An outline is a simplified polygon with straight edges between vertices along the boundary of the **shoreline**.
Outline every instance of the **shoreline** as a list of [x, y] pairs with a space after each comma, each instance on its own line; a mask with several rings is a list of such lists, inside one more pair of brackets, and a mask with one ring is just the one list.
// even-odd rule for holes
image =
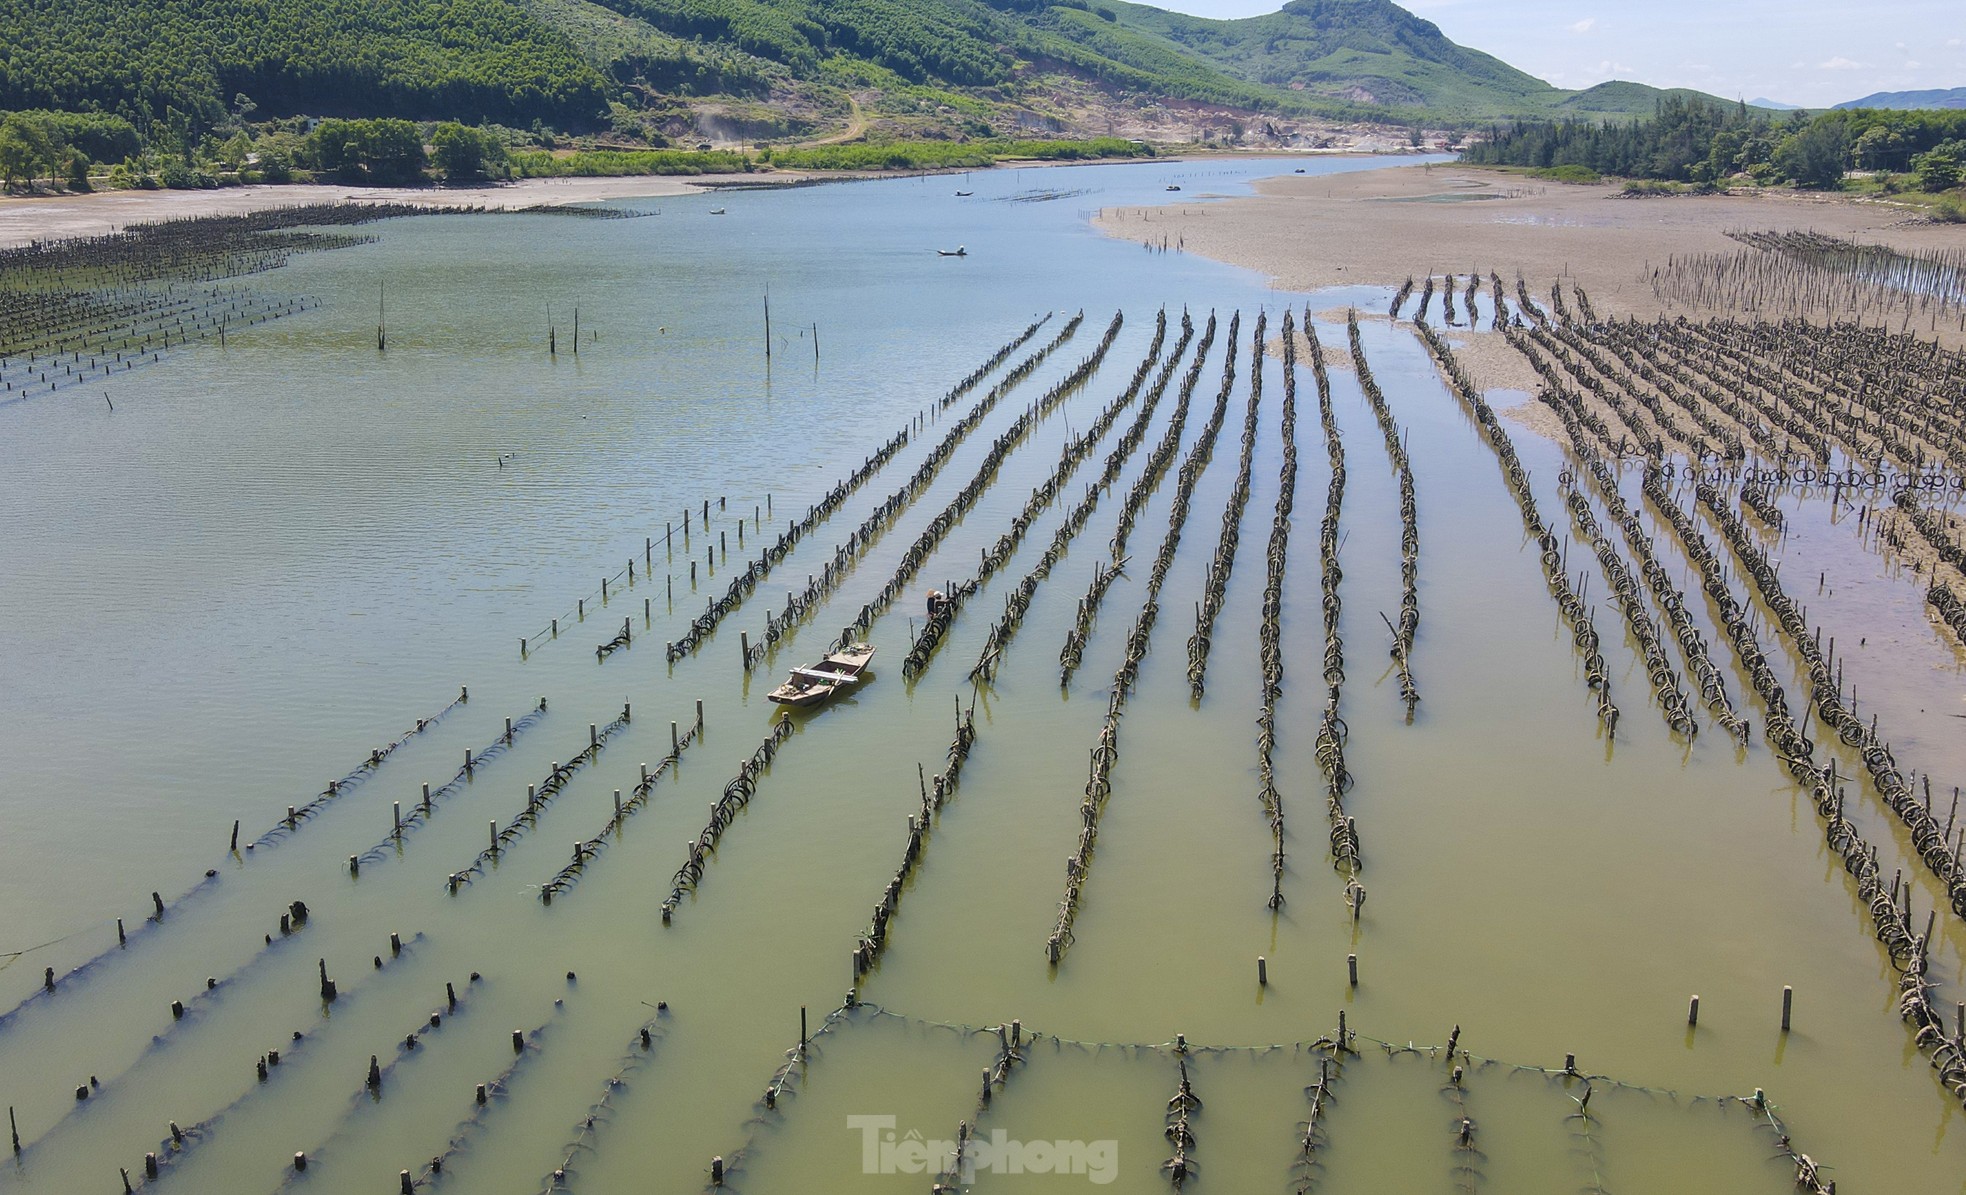
[[538, 206], [562, 206], [621, 199], [660, 198], [732, 190], [766, 190], [875, 179], [968, 173], [981, 170], [1059, 168], [1134, 162], [1177, 162], [1218, 158], [1315, 158], [1384, 156], [1356, 151], [1247, 152], [1223, 153], [1189, 150], [1146, 159], [1076, 160], [1005, 160], [992, 166], [903, 171], [824, 171], [788, 169], [757, 172], [686, 175], [628, 175], [564, 178], [535, 178], [465, 187], [363, 187], [333, 184], [256, 184], [210, 190], [131, 190], [70, 194], [0, 197], [0, 250], [55, 240], [110, 234], [138, 224], [177, 218], [246, 214], [281, 207], [337, 202], [409, 204], [437, 209], [483, 208], [501, 210]]
[[138, 224], [176, 218], [245, 214], [283, 207], [336, 202], [412, 204], [437, 209], [484, 208], [502, 210], [538, 206], [561, 206], [615, 199], [668, 197], [708, 192], [719, 184], [760, 183], [770, 186], [794, 185], [814, 173], [786, 171], [764, 176], [749, 174], [611, 176], [587, 178], [528, 179], [461, 188], [435, 187], [372, 188], [327, 184], [261, 184], [196, 191], [136, 190], [9, 198], [0, 202], [0, 249], [72, 237], [105, 235]]

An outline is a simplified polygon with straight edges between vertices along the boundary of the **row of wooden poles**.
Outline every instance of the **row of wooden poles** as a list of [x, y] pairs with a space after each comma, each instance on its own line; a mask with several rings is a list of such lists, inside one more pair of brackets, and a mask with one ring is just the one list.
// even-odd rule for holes
[[[835, 645], [839, 650], [866, 635], [875, 620], [908, 591], [907, 587], [935, 549], [994, 480], [1004, 459], [1027, 438], [1037, 420], [1055, 411], [1065, 398], [1084, 385], [1098, 369], [1123, 324], [1123, 312], [1116, 312], [1094, 350], [1045, 395], [1041, 402], [1026, 408], [1005, 432], [992, 442], [976, 473], [909, 546], [889, 580], [844, 628]], [[964, 593], [951, 599], [959, 602]]]
[[[1812, 744], [1789, 711], [1781, 683], [1760, 645], [1752, 611], [1736, 598], [1722, 562], [1673, 497], [1660, 470], [1645, 471], [1645, 494], [1675, 533], [1689, 559], [1696, 565], [1749, 677], [1768, 710], [1763, 730], [1798, 781], [1810, 788], [1830, 845], [1842, 858], [1871, 914], [1877, 935], [1901, 973], [1899, 1012], [1914, 1029], [1914, 1040], [1927, 1051], [1943, 1083], [1966, 1100], [1966, 1003], [1958, 1004], [1951, 1036], [1933, 1006], [1925, 961], [1938, 910], [1929, 912], [1924, 935], [1914, 932], [1907, 884], [1900, 899], [1901, 872], [1884, 885], [1877, 848], [1864, 841], [1842, 813], [1844, 797], [1832, 763], [1817, 769]], [[1713, 485], [1700, 480], [1694, 495], [1714, 520], [1786, 638], [1808, 667], [1817, 715], [1862, 756], [1881, 799], [1911, 827], [1915, 850], [1952, 893], [1958, 891], [1959, 851], [1947, 851], [1950, 824], [1941, 830], [1926, 798], [1921, 804], [1872, 724], [1866, 727], [1851, 704], [1844, 705], [1841, 679], [1833, 665], [1833, 647], [1826, 653], [1809, 630], [1805, 612], [1784, 594], [1776, 570]], [[1595, 433], [1600, 449], [1609, 441], [1609, 429], [1592, 430], [1582, 415], [1582, 401], [1562, 387], [1550, 387], [1543, 396], [1558, 411], [1579, 455], [1595, 463], [1586, 437]], [[1588, 470], [1608, 502], [1616, 492], [1615, 479], [1600, 467]], [[1689, 1002], [1689, 1024], [1698, 1022], [1698, 997]], [[1784, 991], [1784, 1027], [1788, 1024], [1791, 993]]]
[[[1005, 650], [1018, 630], [1039, 587], [1045, 582], [1143, 440], [1152, 417], [1194, 335], [1193, 322], [1184, 312], [1179, 337], [1171, 352], [1161, 357], [1167, 324], [1164, 309], [1156, 316], [1156, 329], [1148, 351], [1129, 382], [1093, 422], [1085, 435], [1069, 444], [1064, 457], [1078, 460], [1088, 455], [1124, 412], [1138, 402], [1139, 410], [1105, 456], [1101, 474], [1088, 483], [1079, 501], [1065, 514], [1046, 549], [1006, 599], [1004, 612], [990, 629], [970, 674], [971, 680], [993, 680]], [[1104, 561], [1094, 561], [1095, 583], [1108, 569]], [[1062, 486], [1067, 461], [1061, 460], [1060, 471], [1053, 475]]]
[[1399, 426], [1367, 360], [1356, 309], [1347, 312], [1347, 331], [1354, 369], [1360, 388], [1372, 409], [1398, 482], [1401, 525], [1401, 597], [1398, 621], [1386, 620], [1393, 639], [1390, 654], [1398, 670], [1401, 695], [1407, 706], [1407, 720], [1411, 722], [1420, 695], [1411, 669], [1411, 656], [1420, 620], [1417, 586], [1419, 551], [1416, 486]]
[[[1122, 415], [1140, 395], [1161, 356], [1167, 329], [1166, 309], [1156, 311], [1155, 330], [1146, 351], [1126, 386], [1104, 406], [1084, 432], [1068, 439], [1052, 472], [1032, 490], [1024, 507], [990, 548], [980, 550], [980, 564], [971, 584], [957, 587], [966, 597], [1008, 563], [1038, 517], [1063, 495], [1068, 481]], [[1053, 545], [1006, 602], [1006, 613], [994, 626], [970, 674], [972, 680], [992, 677], [1000, 649], [1006, 642], [1012, 623], [1020, 621], [1036, 589], [1062, 555], [1065, 544], [1084, 526], [1084, 518], [1068, 516], [1054, 535]], [[1078, 508], [1088, 514], [1138, 440], [1148, 414], [1157, 402], [1192, 331], [1192, 323], [1184, 313], [1181, 343], [1149, 393], [1141, 417], [1108, 455], [1106, 476], [1089, 485]], [[1031, 413], [1041, 418], [1090, 378], [1090, 368], [1072, 374], [1034, 407]], [[922, 651], [919, 639], [911, 658], [918, 658], [916, 671], [925, 666], [935, 642]], [[941, 605], [945, 621], [951, 621], [960, 608], [961, 599]]]
[[[766, 653], [802, 619], [815, 610], [849, 572], [858, 558], [879, 539], [895, 518], [929, 487], [955, 450], [1010, 391], [1075, 334], [1083, 321], [1083, 312], [1072, 317], [1051, 340], [1013, 366], [964, 416], [955, 422], [907, 480], [874, 509], [837, 549], [819, 574], [809, 575], [806, 589], [800, 594], [788, 593], [785, 609], [779, 616], [768, 615], [764, 633], [755, 645], [746, 637], [739, 646], [746, 671], [764, 660]], [[938, 401], [938, 413], [975, 387], [990, 370], [978, 369]], [[999, 363], [1029, 339], [1049, 319], [1047, 315], [991, 357]], [[700, 637], [709, 630], [699, 622], [692, 630]], [[682, 647], [671, 645], [671, 659], [677, 658]]]
[[[1254, 454], [1259, 434], [1259, 421], [1263, 387], [1263, 358], [1267, 315], [1259, 311], [1256, 321], [1249, 374], [1249, 394], [1244, 412], [1237, 469], [1221, 515], [1218, 538], [1196, 607], [1196, 626], [1187, 643], [1188, 664], [1187, 675], [1193, 702], [1202, 700], [1214, 628], [1223, 607], [1239, 546], [1241, 523], [1252, 487]], [[1232, 345], [1238, 337], [1240, 312], [1232, 320], [1230, 338]]]
[[[1079, 602], [1075, 624], [1068, 633], [1060, 652], [1060, 686], [1068, 685], [1080, 662], [1096, 616], [1106, 594], [1130, 558], [1126, 550], [1132, 527], [1145, 503], [1175, 458], [1193, 394], [1217, 330], [1212, 317], [1205, 327], [1179, 388], [1175, 408], [1161, 439], [1154, 446], [1122, 502], [1109, 543], [1106, 561], [1098, 566], [1083, 598]], [[1170, 371], [1179, 363], [1178, 355], [1167, 362]], [[1190, 326], [1189, 316], [1183, 312], [1184, 332]]]
[[1598, 1091], [1635, 1093], [1649, 1100], [1748, 1108], [1758, 1131], [1766, 1131], [1777, 1154], [1794, 1168], [1797, 1189], [1812, 1195], [1834, 1195], [1836, 1185], [1825, 1176], [1828, 1168], [1800, 1150], [1768, 1094], [1758, 1087], [1749, 1095], [1693, 1096], [1621, 1080], [1584, 1069], [1573, 1051], [1560, 1066], [1514, 1063], [1476, 1055], [1461, 1046], [1462, 1029], [1456, 1025], [1443, 1046], [1371, 1038], [1350, 1027], [1341, 1009], [1336, 1031], [1305, 1042], [1251, 1046], [1215, 1046], [1191, 1043], [1180, 1033], [1170, 1043], [1084, 1042], [1028, 1030], [1019, 1019], [985, 1027], [923, 1020], [890, 1011], [850, 995], [845, 1003], [826, 1017], [818, 1033], [808, 1032], [806, 1010], [800, 1008], [800, 1039], [773, 1074], [740, 1147], [713, 1157], [708, 1168], [710, 1189], [739, 1185], [760, 1133], [782, 1122], [782, 1104], [817, 1056], [817, 1039], [870, 1017], [995, 1041], [995, 1058], [983, 1071], [971, 1113], [960, 1120], [935, 1180], [938, 1191], [964, 1190], [975, 1180], [985, 1122], [1015, 1074], [1029, 1065], [1040, 1045], [1049, 1042], [1055, 1054], [1071, 1046], [1087, 1052], [1164, 1056], [1174, 1064], [1174, 1092], [1164, 1107], [1162, 1133], [1174, 1152], [1158, 1169], [1176, 1189], [1198, 1174], [1195, 1125], [1204, 1107], [1190, 1069], [1190, 1063], [1205, 1056], [1287, 1053], [1317, 1062], [1316, 1080], [1304, 1088], [1306, 1112], [1296, 1125], [1289, 1175], [1293, 1192], [1308, 1192], [1318, 1184], [1331, 1142], [1326, 1119], [1349, 1066], [1362, 1065], [1366, 1049], [1390, 1059], [1417, 1057], [1438, 1065], [1446, 1078], [1442, 1093], [1455, 1110], [1448, 1123], [1451, 1177], [1465, 1185], [1481, 1179], [1477, 1123], [1469, 1111], [1468, 1096], [1473, 1076], [1486, 1072], [1539, 1077], [1567, 1097], [1574, 1154], [1591, 1170], [1595, 1189], [1602, 1189], [1603, 1147], [1595, 1132], [1601, 1116], [1591, 1106]]
[[[861, 618], [842, 635], [842, 642], [865, 632], [873, 620], [905, 592], [908, 583], [952, 529], [996, 481], [1004, 461], [1030, 438], [1037, 426], [1088, 383], [1101, 366], [1123, 324], [1123, 312], [1117, 312], [1095, 349], [1042, 395], [1031, 403], [993, 440], [975, 473], [910, 546], [890, 582], [861, 612]], [[976, 576], [959, 582], [950, 580], [913, 643], [903, 666], [904, 675], [912, 678], [923, 671], [964, 602], [1009, 559], [1031, 517], [1049, 498], [1037, 493], [1027, 503], [1021, 527], [1014, 519], [1012, 532], [1000, 538], [995, 548], [980, 550], [981, 558]]]
[[28, 397], [107, 378], [141, 364], [157, 363], [164, 352], [196, 342], [215, 340], [225, 348], [228, 331], [252, 327], [319, 307], [318, 301], [304, 297], [264, 296], [239, 290], [201, 306], [175, 305], [162, 310], [146, 309], [112, 340], [105, 336], [69, 352], [65, 362], [59, 353], [38, 362], [32, 354], [12, 360], [0, 355], [0, 396]]
[[1475, 419], [1495, 453], [1502, 468], [1506, 488], [1519, 506], [1526, 529], [1538, 544], [1540, 561], [1551, 596], [1572, 632], [1573, 643], [1584, 661], [1584, 676], [1595, 710], [1608, 738], [1614, 737], [1620, 712], [1611, 696], [1608, 665], [1602, 655], [1602, 641], [1589, 610], [1584, 603], [1581, 588], [1570, 581], [1562, 543], [1541, 517], [1523, 465], [1493, 409], [1447, 345], [1429, 325], [1420, 322], [1415, 326], [1456, 394]]
[[[1320, 591], [1323, 643], [1321, 678], [1326, 689], [1315, 740], [1315, 756], [1325, 783], [1329, 842], [1334, 867], [1346, 875], [1345, 899], [1356, 921], [1366, 895], [1361, 879], [1362, 849], [1355, 818], [1348, 814], [1342, 799], [1353, 783], [1344, 755], [1349, 730], [1341, 715], [1342, 688], [1346, 676], [1341, 625], [1341, 516], [1347, 480], [1346, 457], [1332, 402], [1329, 375], [1321, 341], [1306, 309], [1302, 331], [1311, 364], [1328, 460], [1327, 502], [1319, 530]], [[1271, 709], [1281, 694], [1282, 665], [1280, 627], [1287, 532], [1287, 511], [1281, 498], [1272, 540], [1272, 572], [1276, 582], [1274, 601], [1265, 593], [1265, 705]], [[1285, 397], [1285, 448], [1290, 475], [1282, 489], [1294, 501], [1295, 445], [1289, 429], [1294, 423], [1294, 370], [1287, 370]], [[1273, 908], [1282, 903], [1281, 891], [1272, 891]]]
[[[694, 892], [722, 835], [755, 794], [758, 780], [793, 732], [794, 724], [789, 719], [776, 721], [760, 746], [741, 764], [737, 775], [727, 785], [722, 799], [713, 806], [709, 822], [687, 849], [685, 860], [676, 873], [672, 891], [662, 904], [662, 920], [669, 923], [686, 895]], [[1053, 410], [1092, 376], [1116, 336], [1123, 318], [1116, 315], [1096, 351], [1022, 414], [993, 445], [976, 474], [952, 502], [965, 510], [993, 480], [1002, 461], [1028, 434], [1028, 421]], [[863, 608], [861, 621], [848, 628], [847, 636], [864, 631], [921, 566], [955, 520], [947, 509], [904, 554], [893, 575], [876, 601]], [[913, 836], [917, 849], [925, 827], [918, 824]], [[988, 408], [964, 418], [972, 426]], [[1062, 338], [1042, 351], [1047, 353], [1063, 342]], [[1021, 377], [1030, 373], [1029, 368], [1012, 371]], [[984, 400], [993, 406], [1002, 393]]]
[[1870, 319], [1882, 326], [1894, 323], [1908, 330], [1915, 319], [1935, 333], [1941, 319], [1966, 331], [1966, 274], [1954, 249], [1909, 255], [1885, 246], [1830, 240], [1809, 245], [1794, 238], [1811, 234], [1738, 234], [1752, 248], [1728, 253], [1673, 254], [1648, 277], [1655, 296], [1663, 302], [1694, 310], [1804, 316], [1819, 313], [1823, 320]]
[[[218, 878], [216, 870], [207, 870], [192, 886], [174, 900], [168, 900], [159, 892], [151, 893], [152, 911], [133, 932], [121, 917], [115, 920], [116, 943], [58, 976], [52, 967], [44, 969], [43, 987], [0, 1016], [0, 1033], [4, 1033], [29, 1008], [89, 978], [127, 948], [132, 935], [161, 926], [167, 917], [189, 901], [214, 889]], [[265, 833], [245, 845], [245, 852], [274, 847], [331, 803], [359, 788], [403, 745], [434, 727], [446, 715], [468, 700], [468, 689], [462, 689], [455, 700], [429, 717], [418, 719], [414, 726], [384, 746], [373, 749], [366, 759], [339, 779], [331, 780], [321, 794], [303, 806], [289, 806], [286, 817]], [[231, 830], [230, 851], [238, 854], [240, 825], [236, 820]]]
[[[1936, 353], [1915, 338], [1841, 326], [1821, 330], [1793, 324], [1775, 328], [1717, 322], [1702, 325], [1613, 321], [1581, 329], [1560, 325], [1541, 328], [1527, 335], [1618, 414], [1648, 455], [1658, 459], [1670, 446], [1704, 459], [1742, 460], [1750, 437], [1758, 451], [1801, 480], [1853, 486], [1888, 484], [1883, 465], [1892, 461], [1904, 484], [1932, 490], [1961, 488], [1937, 468], [1966, 473], [1966, 410], [1945, 397], [1966, 380], [1966, 368], [1953, 355]], [[1612, 387], [1605, 379], [1625, 375], [1644, 384]], [[1847, 465], [1834, 464], [1836, 446], [1841, 445]]]
[[[1107, 708], [1091, 756], [1080, 812], [1080, 827], [1076, 850], [1066, 861], [1066, 882], [1054, 926], [1043, 947], [1050, 965], [1057, 966], [1073, 941], [1073, 929], [1093, 857], [1099, 823], [1111, 795], [1111, 776], [1118, 759], [1120, 723], [1137, 680], [1159, 613], [1159, 596], [1185, 526], [1195, 485], [1212, 454], [1226, 411], [1230, 386], [1222, 386], [1210, 416], [1182, 463], [1169, 507], [1167, 528], [1146, 579], [1141, 607], [1129, 631], [1108, 692]], [[1211, 311], [1183, 382], [1166, 430], [1142, 466], [1108, 547], [1114, 569], [1124, 557], [1128, 530], [1145, 496], [1165, 475], [1180, 445], [1192, 397], [1216, 332], [1217, 320]], [[1234, 356], [1225, 353], [1225, 373], [1233, 374]]]
[[[1516, 318], [1507, 309], [1501, 280], [1498, 274], [1491, 272], [1490, 277], [1492, 301], [1491, 328], [1502, 328]], [[1477, 319], [1477, 300], [1483, 283], [1479, 270], [1469, 270], [1462, 301], [1467, 310], [1467, 326], [1473, 328]], [[1441, 278], [1439, 285], [1442, 297], [1444, 322], [1451, 327], [1459, 324], [1454, 299], [1457, 283], [1454, 275], [1450, 273]], [[1412, 317], [1415, 323], [1426, 323], [1428, 310], [1436, 287], [1436, 279], [1431, 274], [1425, 279], [1420, 302]], [[1409, 276], [1395, 294], [1388, 308], [1388, 319], [1396, 322], [1414, 287], [1414, 279]], [[1534, 312], [1534, 306], [1527, 297], [1526, 284], [1518, 277], [1518, 288], [1522, 310]]]

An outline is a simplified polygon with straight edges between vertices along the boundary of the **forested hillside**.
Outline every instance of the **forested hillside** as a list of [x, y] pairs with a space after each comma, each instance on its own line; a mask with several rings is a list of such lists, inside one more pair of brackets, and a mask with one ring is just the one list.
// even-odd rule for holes
[[144, 127], [174, 111], [206, 128], [220, 120], [242, 94], [267, 113], [351, 114], [500, 121], [509, 123], [593, 121], [606, 111], [608, 85], [566, 38], [552, 32], [508, 0], [0, 0], [0, 109], [45, 108], [115, 112]]
[[1567, 103], [1591, 112], [1624, 111], [1658, 94], [1633, 84], [1598, 107], [1589, 95], [1559, 91], [1479, 51], [1464, 48], [1389, 0], [1291, 0], [1280, 12], [1236, 21], [1208, 21], [1114, 0], [62, 0], [0, 0], [0, 110], [38, 108], [120, 114], [141, 129], [172, 116], [209, 129], [246, 99], [262, 115], [361, 115], [576, 128], [606, 121], [611, 101], [635, 103], [636, 93], [765, 95], [786, 87], [944, 87], [984, 105], [1023, 102], [1074, 80], [1103, 87], [1120, 99], [1184, 99], [1280, 113], [1443, 123], [1555, 111]]
[[[1218, 143], [1280, 147], [1325, 146], [1335, 121], [1420, 145], [1423, 129], [1464, 129], [1486, 120], [1647, 110], [1662, 92], [1629, 82], [1563, 92], [1446, 36], [1389, 0], [1290, 0], [1279, 12], [1235, 21], [1202, 20], [1120, 0], [0, 0], [0, 180], [181, 186], [329, 174], [349, 182], [417, 179], [431, 163], [447, 177], [621, 169], [705, 169], [708, 158], [647, 156], [654, 151], [780, 152], [902, 164], [979, 160], [1037, 139]], [[838, 142], [857, 142], [871, 152], [839, 153]]]

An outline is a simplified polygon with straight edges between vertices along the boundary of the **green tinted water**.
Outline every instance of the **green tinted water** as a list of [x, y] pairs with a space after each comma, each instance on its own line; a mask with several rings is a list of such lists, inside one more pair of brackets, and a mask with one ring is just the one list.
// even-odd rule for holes
[[[189, 1189], [387, 1191], [447, 1153], [441, 1183], [482, 1192], [570, 1189], [695, 1191], [722, 1154], [736, 1190], [925, 1190], [943, 1158], [905, 1148], [864, 1174], [868, 1116], [935, 1143], [970, 1121], [997, 1038], [962, 1030], [1018, 1018], [1035, 1041], [980, 1119], [1031, 1164], [976, 1173], [981, 1190], [1161, 1190], [1176, 1056], [1141, 1044], [1189, 1041], [1199, 1186], [1219, 1190], [1424, 1190], [1782, 1191], [1793, 1175], [1747, 1107], [1691, 1099], [1764, 1090], [1842, 1189], [1966, 1190], [1958, 1116], [1893, 1015], [1894, 977], [1812, 815], [1759, 741], [1742, 754], [1709, 727], [1690, 748], [1666, 736], [1633, 651], [1606, 634], [1623, 723], [1607, 745], [1493, 459], [1406, 332], [1367, 324], [1367, 353], [1408, 438], [1420, 499], [1419, 715], [1407, 724], [1378, 615], [1399, 605], [1397, 487], [1352, 374], [1332, 373], [1351, 468], [1344, 515], [1347, 752], [1370, 897], [1355, 925], [1324, 857], [1324, 809], [1311, 738], [1321, 706], [1317, 522], [1328, 477], [1308, 370], [1299, 385], [1301, 471], [1287, 573], [1278, 768], [1292, 855], [1275, 915], [1253, 747], [1264, 546], [1277, 493], [1281, 364], [1267, 359], [1253, 487], [1201, 704], [1188, 699], [1184, 644], [1234, 472], [1255, 312], [1306, 306], [1226, 267], [1097, 238], [1084, 210], [1150, 200], [1171, 180], [1218, 189], [1288, 166], [1234, 162], [975, 175], [963, 200], [940, 178], [645, 203], [645, 220], [429, 217], [378, 226], [375, 246], [304, 258], [256, 284], [324, 298], [324, 307], [117, 380], [115, 414], [63, 395], [3, 411], [0, 804], [6, 951], [60, 939], [1, 970], [0, 1072], [27, 1154], [0, 1169], [0, 1190], [109, 1192], [179, 1125], [193, 1136], [160, 1181]], [[1160, 306], [1223, 320], [1186, 428], [1192, 443], [1219, 378], [1229, 312], [1244, 313], [1237, 392], [1193, 505], [1130, 705], [1073, 948], [1055, 971], [1045, 963], [1091, 750], [1175, 487], [1149, 497], [1074, 683], [1060, 691], [1056, 657], [1145, 447], [1042, 587], [988, 690], [963, 680], [997, 611], [1098, 467], [1100, 446], [912, 683], [899, 668], [927, 587], [966, 574], [1142, 357]], [[776, 569], [696, 656], [667, 665], [661, 647], [730, 582], [743, 517], [747, 555], [1038, 313], [1085, 308], [1087, 325], [976, 431], [818, 612], [747, 678], [737, 649], [969, 407], [956, 404]], [[1115, 308], [1127, 324], [1096, 379], [1039, 426], [875, 629], [874, 680], [800, 723], [669, 926], [657, 914], [689, 839], [776, 714], [763, 695], [788, 667], [814, 660], [979, 466], [991, 438], [1088, 351]], [[773, 1110], [758, 1102], [808, 1017], [816, 1031], [853, 981], [848, 954], [900, 860], [921, 766], [938, 771], [962, 700], [980, 734], [859, 996], [872, 1004], [825, 1031]], [[539, 891], [702, 700], [706, 731], [578, 884], [546, 907]], [[634, 718], [475, 882], [452, 895], [444, 882], [627, 702]], [[471, 697], [277, 846], [227, 855], [232, 820], [247, 842], [457, 695]], [[1317, 1053], [1343, 1009], [1363, 1048], [1334, 1086], [1319, 1171], [1291, 1171]], [[1476, 1063], [1456, 1104], [1440, 1058], [1375, 1046], [1441, 1045], [1455, 1025], [1477, 1058], [1603, 1074], [1680, 1098], [1600, 1085], [1578, 1120], [1578, 1081]], [[390, 823], [546, 696], [549, 708], [397, 844]], [[1555, 449], [1518, 430], [1546, 518], [1558, 516]], [[1925, 732], [1905, 762], [1959, 776], [1958, 742]], [[1961, 934], [1948, 924], [1932, 970], [1947, 1000], [1959, 989]], [[1906, 848], [1867, 797], [1851, 814], [1887, 853]], [[548, 303], [564, 338], [580, 304], [582, 353], [543, 351]], [[1826, 534], [1807, 560], [1858, 571], [1859, 550]], [[171, 901], [214, 868], [217, 880], [147, 928], [152, 890]], [[373, 350], [374, 298], [387, 283], [390, 351]], [[777, 337], [768, 374], [760, 350], [767, 283]], [[1364, 290], [1308, 299], [1311, 310], [1384, 298]], [[313, 916], [291, 939], [276, 924], [293, 899]], [[1782, 985], [1796, 988], [1796, 1030], [1778, 1032]], [[1032, 1173], [1078, 1146], [1083, 1173]], [[341, 994], [324, 1007], [315, 968], [324, 957]], [[635, 646], [596, 663], [626, 617]], [[1461, 1114], [1476, 1121], [1475, 1154], [1454, 1148]], [[1087, 192], [1054, 202], [1007, 202], [1060, 186]], [[481, 1111], [473, 1095], [519, 1060]], [[346, 858], [384, 845], [352, 880]]]

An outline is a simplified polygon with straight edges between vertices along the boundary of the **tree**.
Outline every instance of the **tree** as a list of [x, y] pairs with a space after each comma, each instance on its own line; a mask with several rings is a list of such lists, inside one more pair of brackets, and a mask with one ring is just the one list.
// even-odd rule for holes
[[505, 158], [504, 147], [492, 134], [454, 122], [445, 122], [437, 126], [432, 135], [432, 155], [434, 164], [447, 180], [458, 181], [484, 177], [490, 166], [501, 164]]
[[420, 132], [412, 122], [401, 120], [332, 120], [323, 120], [308, 140], [318, 165], [352, 182], [413, 182], [419, 178], [426, 159]]
[[1966, 142], [1948, 139], [1932, 149], [1913, 158], [1912, 163], [1921, 190], [1936, 192], [1949, 190], [1959, 185], [1966, 176]]
[[44, 130], [35, 122], [17, 113], [7, 117], [4, 123], [0, 123], [0, 179], [10, 190], [22, 181], [30, 182], [38, 172], [37, 168], [45, 164], [51, 172], [54, 168], [52, 148]]
[[1834, 189], [1840, 186], [1848, 157], [1849, 136], [1847, 127], [1839, 122], [1815, 121], [1784, 137], [1775, 148], [1772, 160], [1784, 175], [1800, 186], [1821, 189]]
[[36, 160], [31, 146], [20, 130], [11, 124], [0, 125], [0, 180], [8, 190], [14, 189], [19, 182], [30, 177]]
[[1864, 131], [1851, 146], [1852, 156], [1860, 168], [1872, 170], [1885, 170], [1902, 167], [1909, 152], [1909, 143], [1901, 131], [1889, 125], [1879, 124]]
[[63, 168], [67, 189], [76, 192], [86, 192], [91, 190], [89, 182], [89, 169], [92, 164], [88, 156], [80, 150], [71, 147], [63, 151]]

